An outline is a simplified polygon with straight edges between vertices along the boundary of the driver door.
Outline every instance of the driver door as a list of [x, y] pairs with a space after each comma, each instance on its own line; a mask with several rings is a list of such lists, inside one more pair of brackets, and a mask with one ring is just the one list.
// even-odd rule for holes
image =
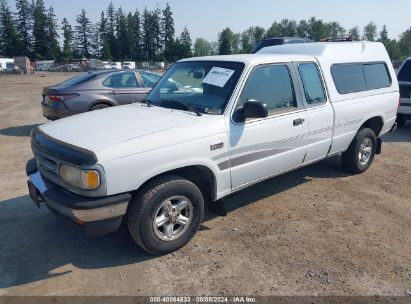
[[[229, 136], [230, 164], [233, 190], [245, 187], [250, 184], [299, 166], [303, 163], [306, 152], [306, 144], [303, 136], [308, 132], [308, 121], [303, 108], [302, 97], [296, 94], [294, 88], [295, 78], [292, 64], [269, 64], [255, 67], [251, 72], [237, 103], [229, 127]], [[268, 117], [263, 119], [252, 119], [244, 122], [236, 121], [235, 114], [247, 100], [259, 101], [266, 104], [269, 111]]]

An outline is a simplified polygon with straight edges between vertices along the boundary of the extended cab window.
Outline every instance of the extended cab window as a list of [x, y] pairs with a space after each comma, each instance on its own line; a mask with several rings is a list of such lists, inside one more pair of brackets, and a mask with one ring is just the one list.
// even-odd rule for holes
[[134, 73], [132, 72], [126, 72], [122, 73], [117, 73], [112, 75], [105, 80], [103, 82], [103, 86], [114, 88], [130, 88], [139, 87], [139, 86]]
[[370, 90], [387, 87], [391, 86], [391, 80], [385, 63], [357, 63], [353, 64], [336, 64], [332, 66], [331, 71], [337, 89], [340, 94], [345, 94]]
[[245, 102], [253, 100], [266, 104], [270, 115], [280, 110], [297, 108], [292, 82], [288, 68], [284, 65], [268, 65], [266, 66], [261, 66], [254, 69], [250, 75], [244, 87], [237, 105], [237, 108], [241, 107]]
[[304, 91], [307, 103], [312, 104], [324, 102], [326, 100], [325, 95], [324, 88], [322, 82], [317, 65], [313, 63], [305, 63], [303, 64], [299, 64], [298, 67], [302, 82], [303, 82]]

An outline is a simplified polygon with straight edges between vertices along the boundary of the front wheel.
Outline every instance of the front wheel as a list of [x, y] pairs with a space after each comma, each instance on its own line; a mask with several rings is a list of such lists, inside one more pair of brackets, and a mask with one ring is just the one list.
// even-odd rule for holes
[[348, 171], [356, 174], [364, 172], [369, 168], [373, 160], [376, 153], [377, 143], [375, 132], [371, 129], [367, 128], [362, 128], [357, 134], [350, 145], [346, 152], [343, 153], [342, 156], [343, 167]]
[[163, 176], [153, 180], [143, 187], [137, 194], [131, 204], [127, 214], [129, 231], [132, 237], [141, 248], [152, 254], [165, 254], [176, 250], [184, 246], [196, 233], [203, 219], [204, 211], [204, 200], [201, 192], [195, 184], [184, 178], [176, 176]]

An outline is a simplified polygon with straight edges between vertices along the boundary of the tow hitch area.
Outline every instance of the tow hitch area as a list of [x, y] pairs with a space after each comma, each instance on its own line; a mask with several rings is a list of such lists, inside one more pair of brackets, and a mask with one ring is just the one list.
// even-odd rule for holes
[[31, 181], [28, 181], [28, 185], [29, 193], [30, 197], [34, 203], [35, 203], [38, 208], [40, 208], [40, 204], [43, 200], [39, 195], [38, 191], [34, 185], [33, 185]]

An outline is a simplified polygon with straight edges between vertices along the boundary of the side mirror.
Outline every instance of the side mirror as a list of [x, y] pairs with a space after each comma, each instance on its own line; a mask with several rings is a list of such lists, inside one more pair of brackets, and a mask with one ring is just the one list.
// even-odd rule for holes
[[266, 104], [264, 104], [256, 100], [251, 99], [244, 103], [244, 104], [241, 111], [243, 115], [241, 115], [244, 120], [248, 118], [266, 118], [268, 115], [268, 110]]

